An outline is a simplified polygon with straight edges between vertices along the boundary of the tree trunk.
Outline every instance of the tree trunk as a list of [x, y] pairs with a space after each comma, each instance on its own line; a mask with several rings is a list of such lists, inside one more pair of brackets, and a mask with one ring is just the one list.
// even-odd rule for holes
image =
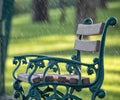
[[[0, 29], [0, 96], [4, 94], [5, 94], [5, 73], [4, 75], [5, 69], [5, 49], [6, 51], [5, 46], [5, 36], [3, 35], [3, 31], [6, 31], [2, 29]], [[3, 28], [3, 27], [2, 23], [4, 22], [0, 21], [0, 27]]]
[[84, 19], [89, 17], [93, 19], [95, 22], [96, 16], [96, 4], [95, 0], [76, 0], [76, 25], [78, 25], [78, 24], [83, 22]]
[[108, 1], [106, 0], [96, 0], [96, 6], [99, 8], [107, 8], [106, 2]]
[[33, 0], [33, 4], [32, 2], [33, 6], [32, 7], [33, 9], [33, 22], [48, 22], [48, 0]]
[[14, 1], [15, 0], [2, 0], [3, 2], [1, 11], [0, 20], [0, 95], [6, 94], [5, 93], [5, 74], [4, 76], [5, 72], [4, 74], [5, 70], [5, 64], [7, 56], [7, 50], [9, 42], [10, 31], [11, 27], [11, 22], [13, 13]]
[[65, 0], [59, 0], [60, 9], [61, 13], [60, 19], [60, 23], [63, 23], [65, 20]]

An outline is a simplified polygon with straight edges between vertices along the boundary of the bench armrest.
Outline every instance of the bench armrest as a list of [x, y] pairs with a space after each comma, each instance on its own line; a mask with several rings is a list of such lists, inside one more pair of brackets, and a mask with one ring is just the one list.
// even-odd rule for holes
[[[25, 64], [27, 68], [28, 62], [29, 64], [29, 59], [33, 58], [31, 59], [36, 58], [40, 57], [38, 58], [47, 57], [47, 55], [33, 54], [27, 54], [29, 55], [24, 55], [14, 56], [13, 60], [13, 64], [17, 66], [15, 67], [12, 74], [14, 79], [17, 80], [16, 75], [15, 76], [16, 71], [20, 68], [20, 66]], [[28, 67], [27, 69], [26, 67], [26, 73], [27, 71]]]
[[[44, 68], [43, 76], [43, 80], [42, 80], [44, 83], [45, 77], [49, 69], [52, 69], [54, 73], [58, 72], [58, 74], [62, 74], [61, 73], [60, 67], [64, 67], [62, 66], [60, 66], [59, 63], [63, 63], [67, 65], [65, 67], [66, 69], [66, 70], [70, 75], [71, 73], [79, 75], [79, 79], [82, 79], [81, 78], [81, 67], [82, 65], [87, 67], [87, 69], [89, 69], [91, 71], [90, 69], [93, 68], [95, 68], [93, 67], [97, 64], [96, 63], [90, 64], [80, 62], [76, 60], [67, 59], [63, 58], [53, 57], [46, 56], [48, 57], [44, 57], [35, 59], [30, 59], [29, 63], [28, 68], [33, 68], [33, 70], [29, 75], [29, 76], [28, 80], [30, 84], [32, 84], [31, 80], [32, 76], [37, 70], [39, 68]], [[49, 61], [48, 62], [47, 66], [43, 66], [45, 65], [45, 61]], [[80, 81], [80, 82], [77, 83], [81, 83], [81, 81], [81, 80]]]

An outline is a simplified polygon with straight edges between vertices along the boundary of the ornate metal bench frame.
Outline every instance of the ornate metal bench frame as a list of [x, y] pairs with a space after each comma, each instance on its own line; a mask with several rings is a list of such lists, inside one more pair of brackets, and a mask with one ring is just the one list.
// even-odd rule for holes
[[[93, 22], [91, 18], [86, 19], [85, 18], [83, 26], [82, 24], [78, 25], [77, 35], [78, 37], [75, 42], [75, 48], [77, 52], [77, 54], [70, 57], [73, 59], [68, 59], [55, 57], [44, 55], [37, 55], [39, 54], [31, 55], [32, 54], [28, 55], [15, 56], [13, 60], [13, 64], [17, 65], [16, 66], [13, 72], [14, 84], [13, 83], [14, 93], [14, 97], [16, 98], [20, 98], [18, 97], [22, 96], [22, 100], [53, 100], [79, 100], [83, 100], [82, 99], [74, 94], [72, 93], [76, 90], [78, 92], [79, 92], [84, 88], [89, 88], [92, 95], [91, 100], [95, 100], [96, 97], [103, 98], [105, 97], [105, 92], [101, 87], [103, 83], [104, 77], [104, 51], [106, 35], [107, 29], [110, 24], [111, 26], [115, 25], [117, 21], [114, 17], [111, 17], [107, 19], [105, 23], [93, 24]], [[98, 51], [98, 57], [93, 58], [93, 63], [90, 64], [81, 62], [80, 57], [80, 51], [87, 51], [89, 52]], [[99, 34], [102, 33], [101, 40], [102, 41], [91, 41], [90, 43], [86, 43], [89, 41], [86, 41], [82, 40], [83, 36], [86, 35], [95, 35]], [[85, 66], [87, 74], [90, 75], [95, 74], [95, 78], [91, 83], [91, 79], [87, 77], [83, 77], [81, 71], [83, 66], [84, 68]], [[27, 95], [24, 91], [24, 89], [21, 83], [23, 82], [27, 82], [30, 86], [28, 87], [29, 89]], [[66, 87], [66, 91], [63, 93], [61, 90], [56, 87], [61, 86]], [[19, 72], [20, 68], [25, 70], [25, 72]], [[67, 71], [66, 72], [66, 73], [62, 72], [61, 68]], [[94, 28], [92, 27], [95, 26]]]

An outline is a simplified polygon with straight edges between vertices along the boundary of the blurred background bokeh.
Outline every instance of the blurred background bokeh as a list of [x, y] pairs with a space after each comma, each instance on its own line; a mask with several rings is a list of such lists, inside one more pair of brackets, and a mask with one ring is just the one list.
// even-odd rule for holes
[[[12, 72], [15, 66], [12, 63], [13, 56], [17, 55], [28, 54], [41, 54], [70, 58], [71, 55], [75, 53], [73, 45], [74, 45], [75, 36], [76, 28], [78, 23], [82, 23], [82, 20], [87, 17], [91, 17], [94, 21], [95, 23], [98, 22], [104, 22], [108, 17], [113, 16], [117, 18], [118, 22], [116, 26], [114, 28], [110, 27], [108, 28], [108, 32], [106, 41], [105, 58], [105, 77], [103, 85], [103, 89], [105, 89], [107, 94], [104, 100], [119, 100], [120, 98], [120, 64], [120, 21], [119, 23], [120, 17], [120, 0], [15, 0], [14, 3], [14, 13], [12, 19], [11, 30], [9, 38], [9, 44], [7, 50], [7, 55], [5, 67], [5, 94], [9, 95], [13, 95], [13, 91], [12, 82], [13, 84]], [[81, 93], [76, 93], [76, 94], [81, 96], [86, 99], [83, 100], [89, 100], [89, 96], [90, 94], [88, 90], [86, 90]], [[88, 97], [87, 98], [86, 93], [88, 93]], [[96, 99], [99, 100], [99, 98]]]

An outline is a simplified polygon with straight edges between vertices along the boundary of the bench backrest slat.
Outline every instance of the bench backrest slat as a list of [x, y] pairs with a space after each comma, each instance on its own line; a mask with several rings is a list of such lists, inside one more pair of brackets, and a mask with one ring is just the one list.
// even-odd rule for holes
[[92, 35], [101, 34], [103, 30], [104, 26], [104, 23], [99, 23], [97, 24], [89, 24], [91, 25], [83, 24], [79, 24], [78, 27], [77, 31], [77, 35]]
[[89, 52], [95, 52], [99, 51], [100, 41], [99, 40], [93, 41], [80, 40], [76, 39], [75, 42], [75, 49], [77, 50]]
[[100, 40], [90, 41], [92, 40], [86, 39], [88, 40], [84, 39], [84, 36], [87, 36], [100, 35], [103, 33], [104, 27], [105, 24], [103, 23], [98, 23], [96, 24], [80, 24], [79, 23], [78, 28], [76, 33], [78, 37], [75, 41], [75, 46], [74, 44], [75, 49], [79, 51], [94, 52], [99, 52], [100, 44]]

